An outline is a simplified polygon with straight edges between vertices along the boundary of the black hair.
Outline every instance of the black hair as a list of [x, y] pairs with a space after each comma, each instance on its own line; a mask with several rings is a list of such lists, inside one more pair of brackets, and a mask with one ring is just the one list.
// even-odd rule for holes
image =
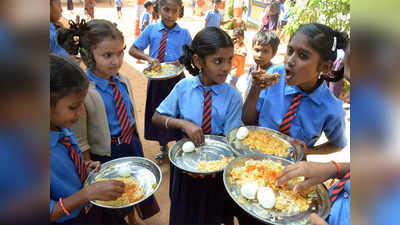
[[[179, 18], [182, 18], [184, 15], [184, 6], [182, 0], [172, 0], [175, 1], [177, 3], [180, 9], [180, 13]], [[157, 0], [157, 8], [158, 8], [160, 9], [168, 0]], [[161, 15], [158, 9], [156, 11], [156, 14], [157, 12], [160, 16]], [[154, 8], [156, 8], [155, 6]]]
[[253, 38], [252, 42], [253, 48], [255, 44], [264, 45], [270, 45], [272, 48], [274, 54], [276, 54], [280, 41], [279, 37], [277, 36], [275, 32], [267, 30], [262, 30], [258, 32], [257, 32], [255, 36]]
[[92, 52], [96, 45], [101, 42], [107, 38], [120, 39], [124, 42], [124, 37], [121, 31], [117, 29], [116, 24], [110, 22], [110, 21], [99, 19], [90, 20], [87, 24], [83, 18], [78, 24], [71, 20], [69, 22], [70, 27], [68, 29], [64, 28], [58, 30], [57, 36], [58, 42], [69, 54], [76, 55], [80, 53], [82, 59], [85, 64], [89, 69], [94, 70], [96, 66], [96, 63]]
[[[330, 61], [335, 61], [337, 57], [337, 49], [345, 49], [348, 41], [348, 36], [346, 33], [335, 30], [325, 25], [316, 23], [311, 23], [309, 24], [304, 24], [299, 27], [294, 33], [290, 39], [289, 42], [297, 33], [301, 33], [307, 36], [309, 45], [320, 54], [322, 60], [327, 61], [332, 60]], [[335, 40], [336, 38], [336, 44], [334, 44]]]
[[[320, 54], [322, 61], [335, 61], [337, 57], [337, 50], [340, 49], [345, 50], [347, 45], [348, 40], [348, 36], [346, 33], [335, 30], [326, 25], [315, 23], [301, 25], [294, 33], [290, 39], [289, 42], [297, 33], [301, 33], [307, 36], [309, 45]], [[344, 68], [342, 68], [338, 71], [331, 71], [332, 77], [328, 76], [324, 74], [322, 77], [324, 80], [332, 82], [336, 82], [342, 79], [344, 75]]]
[[66, 96], [73, 94], [78, 94], [88, 88], [89, 84], [88, 80], [83, 70], [71, 59], [55, 54], [49, 54], [50, 62], [50, 105], [55, 106], [58, 100]]
[[144, 3], [144, 7], [147, 9], [149, 6], [153, 5], [153, 2], [149, 0]]
[[197, 55], [204, 60], [206, 56], [211, 55], [216, 53], [218, 49], [222, 48], [233, 47], [234, 45], [232, 40], [228, 34], [224, 31], [218, 28], [214, 27], [207, 27], [198, 32], [195, 36], [193, 40], [191, 45], [185, 45], [181, 48], [183, 48], [184, 55], [179, 58], [179, 62], [186, 67], [187, 70], [193, 75], [199, 75], [200, 71], [193, 63], [192, 57], [195, 53]]
[[238, 36], [244, 37], [244, 30], [242, 28], [238, 27], [234, 29], [232, 33], [233, 36], [239, 35]]

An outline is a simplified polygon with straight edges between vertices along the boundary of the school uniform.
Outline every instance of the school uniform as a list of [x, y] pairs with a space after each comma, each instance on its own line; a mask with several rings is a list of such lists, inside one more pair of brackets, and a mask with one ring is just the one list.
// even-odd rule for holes
[[122, 5], [122, 0], [115, 0], [115, 5], [117, 9], [117, 11], [121, 11]]
[[256, 109], [259, 113], [259, 117], [258, 122], [259, 126], [266, 127], [279, 131], [285, 114], [287, 114], [292, 101], [295, 96], [301, 95], [299, 104], [292, 120], [289, 131], [291, 137], [304, 141], [309, 148], [313, 147], [324, 131], [328, 140], [338, 148], [343, 148], [346, 146], [345, 129], [345, 112], [342, 106], [342, 102], [332, 95], [324, 80], [312, 93], [307, 94], [297, 86], [291, 86], [286, 83], [284, 65], [279, 65], [282, 71], [280, 80], [271, 87], [261, 91], [257, 102]]
[[[109, 83], [110, 81], [96, 76], [89, 68], [86, 73], [90, 82], [88, 94], [85, 99], [85, 104], [86, 112], [73, 127], [74, 132], [76, 131], [77, 136], [81, 146], [84, 151], [90, 149], [91, 159], [102, 163], [122, 157], [131, 157], [135, 156], [144, 157], [143, 150], [137, 131], [136, 118], [138, 118], [134, 105], [133, 98], [131, 101], [132, 92], [131, 88], [126, 77], [120, 74], [113, 75], [111, 80], [116, 82], [115, 84], [119, 91], [126, 109], [126, 113], [124, 117], [123, 121], [129, 121], [126, 127], [131, 126], [132, 128], [130, 140], [126, 141], [119, 121], [119, 117], [114, 99], [113, 85]], [[138, 205], [137, 209], [140, 215], [146, 218], [150, 217], [160, 211], [157, 203], [152, 196]], [[131, 208], [120, 210], [110, 210], [105, 212], [113, 215], [118, 214], [124, 217], [131, 209]]]
[[[348, 178], [347, 182], [343, 180], [347, 179], [343, 178], [329, 190], [329, 194], [331, 201], [331, 208], [328, 216], [326, 220], [327, 221], [329, 225], [346, 225], [350, 224], [350, 189], [351, 185], [350, 182], [350, 178]], [[340, 182], [346, 182], [344, 185], [340, 186]], [[341, 190], [340, 192], [335, 194], [335, 191], [339, 191], [337, 190]]]
[[[173, 28], [168, 31], [161, 21], [160, 23], [148, 25], [144, 31], [143, 31], [133, 44], [142, 51], [150, 45], [149, 55], [154, 58], [159, 58], [160, 44], [163, 38], [163, 34], [167, 31], [167, 34], [165, 42], [165, 53], [162, 58], [161, 62], [170, 62], [177, 61], [183, 54], [182, 46], [186, 44], [190, 45], [192, 40], [192, 39], [188, 30], [184, 28], [181, 28], [177, 23]], [[179, 140], [181, 137], [177, 131], [167, 131], [152, 124], [152, 117], [156, 109], [167, 96], [178, 81], [184, 78], [184, 74], [183, 73], [177, 77], [171, 79], [158, 81], [154, 80], [148, 80], [145, 116], [145, 139], [158, 141], [161, 146], [165, 146], [169, 142], [175, 140]]]
[[57, 29], [55, 25], [51, 23], [50, 24], [50, 29], [49, 27], [50, 37], [49, 35], [50, 41], [50, 53], [58, 54], [67, 57], [68, 55], [68, 54], [65, 49], [60, 46], [57, 40]]
[[207, 27], [215, 27], [220, 28], [221, 23], [222, 19], [222, 14], [217, 10], [211, 9], [213, 10], [208, 11], [205, 19], [207, 22], [206, 28]]
[[[156, 110], [161, 114], [190, 121], [201, 127], [202, 121], [205, 90], [211, 91], [211, 134], [218, 135], [225, 135], [232, 129], [242, 126], [241, 116], [242, 112], [242, 101], [240, 93], [231, 86], [225, 83], [206, 87], [201, 84], [200, 75], [192, 78], [186, 78], [179, 82], [174, 88], [171, 93], [160, 105]], [[218, 224], [223, 222], [228, 219], [232, 215], [227, 214], [227, 209], [232, 205], [226, 202], [233, 203], [226, 192], [223, 184], [222, 173], [217, 174], [215, 178], [208, 176], [203, 179], [197, 178], [193, 178], [171, 164], [170, 167], [170, 197], [171, 201], [170, 220], [170, 225], [193, 224]]]
[[[62, 127], [60, 131], [50, 131], [50, 214], [51, 214], [55, 206], [61, 197], [67, 198], [84, 187], [78, 172], [78, 167], [76, 167], [70, 155], [70, 150], [60, 142], [67, 136], [69, 139], [72, 147], [83, 161], [83, 157], [80, 151], [75, 138], [71, 130]], [[73, 210], [70, 210], [71, 215], [66, 215], [56, 220], [55, 224], [100, 224], [101, 212], [99, 209], [93, 209], [90, 214], [86, 215], [83, 211], [87, 203], [86, 203]]]
[[140, 19], [140, 31], [143, 32], [145, 28], [144, 26], [144, 22], [146, 22], [147, 26], [146, 24], [147, 27], [151, 22], [152, 14], [146, 10], [143, 14]]

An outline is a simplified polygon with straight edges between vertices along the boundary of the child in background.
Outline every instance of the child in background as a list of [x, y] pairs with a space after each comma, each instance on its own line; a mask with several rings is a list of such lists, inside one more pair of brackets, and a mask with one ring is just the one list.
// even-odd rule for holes
[[[183, 17], [183, 4], [181, 0], [159, 0], [159, 10], [161, 17], [161, 22], [156, 24], [151, 24], [144, 30], [133, 44], [129, 51], [130, 55], [138, 59], [146, 60], [154, 67], [159, 67], [161, 62], [175, 62], [183, 55], [182, 46], [186, 44], [190, 44], [192, 40], [188, 30], [180, 27], [176, 22], [178, 18]], [[177, 77], [166, 80], [148, 80], [145, 116], [145, 139], [158, 141], [161, 147], [160, 149], [161, 153], [156, 156], [156, 160], [161, 163], [165, 160], [168, 152], [168, 142], [181, 139], [180, 133], [176, 131], [168, 131], [160, 129], [152, 124], [151, 119], [156, 109], [169, 93], [178, 81], [184, 78], [184, 72]], [[142, 53], [150, 44], [149, 55]]]
[[[345, 129], [345, 113], [342, 107], [342, 102], [333, 95], [328, 88], [322, 74], [327, 74], [332, 68], [332, 64], [337, 56], [337, 49], [344, 49], [346, 45], [346, 36], [322, 24], [311, 23], [301, 26], [290, 38], [284, 62], [284, 71], [278, 76], [263, 75], [262, 78], [253, 75], [254, 82], [244, 105], [243, 121], [247, 124], [252, 124], [277, 130], [290, 136], [305, 148], [305, 154], [327, 154], [339, 151], [346, 146]], [[317, 146], [313, 146], [320, 137], [323, 131], [329, 141]]]
[[220, 26], [232, 21], [233, 20], [221, 21], [223, 20], [223, 16], [219, 10], [218, 9], [220, 8], [221, 0], [214, 0], [213, 3], [213, 7], [215, 8], [207, 12], [205, 19], [205, 27], [208, 27], [213, 26], [219, 28], [220, 28]]
[[[197, 33], [191, 45], [184, 45], [185, 54], [179, 60], [194, 77], [181, 80], [157, 109], [153, 117], [153, 123], [160, 128], [181, 130], [198, 146], [204, 143], [204, 134], [225, 135], [232, 129], [241, 126], [242, 100], [239, 92], [231, 86], [224, 82], [231, 69], [234, 50], [232, 41], [227, 33], [218, 28], [208, 27]], [[233, 203], [227, 195], [222, 180], [222, 173], [204, 176], [195, 175], [186, 173], [170, 164], [170, 197], [171, 201], [170, 216], [170, 225], [178, 225], [187, 224], [196, 225], [225, 223], [230, 216], [226, 213]]]
[[249, 93], [252, 86], [253, 81], [252, 74], [253, 72], [258, 73], [265, 71], [270, 74], [275, 73], [283, 74], [283, 68], [276, 65], [272, 64], [271, 60], [276, 54], [280, 41], [277, 35], [272, 31], [266, 30], [262, 30], [256, 33], [253, 38], [252, 43], [253, 57], [256, 64], [250, 67], [248, 75], [248, 86], [246, 90], [244, 95], [244, 99], [246, 99]]
[[236, 88], [236, 84], [240, 76], [244, 74], [245, 62], [247, 54], [247, 50], [245, 45], [244, 42], [244, 30], [240, 28], [235, 28], [232, 35], [235, 44], [234, 47], [234, 57], [232, 63], [232, 68], [234, 73], [228, 76], [227, 82], [231, 85]]
[[115, 0], [115, 7], [116, 5], [118, 19], [120, 19], [122, 15], [122, 11], [123, 1], [121, 0]]
[[50, 29], [49, 27], [50, 35], [50, 53], [58, 54], [64, 56], [68, 56], [68, 54], [65, 50], [65, 49], [60, 46], [57, 39], [57, 28], [61, 28], [63, 26], [62, 25], [59, 21], [62, 15], [62, 9], [60, 0], [50, 0]]
[[[151, 22], [153, 19], [152, 13], [153, 11], [153, 4], [150, 0], [146, 2], [145, 1], [144, 6], [146, 10], [142, 15], [140, 19], [140, 32], [143, 32], [147, 25], [151, 24]], [[137, 59], [136, 63], [141, 64], [145, 63], [139, 59]]]
[[144, 3], [144, 6], [146, 10], [143, 14], [140, 19], [140, 31], [143, 32], [147, 25], [151, 24], [153, 8], [153, 4], [152, 1], [149, 0]]
[[50, 222], [53, 224], [90, 224], [95, 225], [103, 223], [103, 219], [102, 209], [98, 207], [92, 207], [88, 213], [83, 213], [84, 208], [90, 200], [100, 200], [104, 201], [115, 200], [123, 194], [124, 190], [124, 183], [119, 181], [111, 181], [99, 182], [84, 187], [83, 184], [86, 178], [87, 174], [93, 170], [99, 171], [100, 167], [100, 162], [85, 161], [72, 132], [69, 128], [78, 120], [80, 115], [83, 111], [83, 103], [88, 91], [89, 82], [81, 68], [68, 58], [53, 54], [50, 57]]
[[[108, 21], [95, 19], [87, 23], [83, 20], [78, 24], [72, 23], [70, 28], [66, 30], [62, 33], [64, 37], [66, 49], [72, 54], [76, 54], [79, 52], [87, 68], [86, 72], [90, 82], [88, 95], [85, 99], [85, 108], [86, 112], [73, 127], [73, 131], [78, 138], [78, 143], [86, 160], [91, 159], [100, 161], [103, 163], [115, 159], [123, 157], [139, 156], [143, 158], [143, 152], [142, 145], [139, 139], [138, 133], [136, 109], [131, 86], [127, 77], [119, 73], [123, 60], [125, 46], [123, 34], [117, 28], [114, 24]], [[156, 214], [159, 210], [158, 206], [154, 198], [150, 198], [138, 204], [138, 210], [142, 211], [140, 215], [146, 218]], [[132, 225], [137, 223], [134, 211], [130, 208], [107, 211], [118, 219], [122, 218], [131, 211], [129, 215], [129, 221]]]

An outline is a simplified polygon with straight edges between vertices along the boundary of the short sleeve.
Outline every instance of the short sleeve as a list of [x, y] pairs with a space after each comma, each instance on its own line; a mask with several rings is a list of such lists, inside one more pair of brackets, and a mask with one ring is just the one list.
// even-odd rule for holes
[[146, 28], [144, 30], [134, 42], [133, 45], [135, 46], [142, 51], [147, 48], [150, 43], [150, 33], [152, 30], [152, 26], [146, 26]]
[[205, 19], [207, 21], [209, 21], [210, 17], [211, 16], [210, 11], [209, 11], [206, 16]]
[[150, 19], [150, 15], [147, 13], [144, 15], [143, 22], [147, 22], [147, 26], [149, 23]]
[[242, 111], [243, 105], [242, 98], [240, 94], [237, 90], [233, 90], [235, 91], [230, 105], [227, 107], [229, 107], [227, 112], [223, 130], [224, 130], [224, 135], [227, 135], [228, 132], [233, 129], [236, 128], [243, 126], [243, 123], [241, 119], [242, 115]]
[[187, 30], [185, 30], [185, 35], [186, 37], [185, 44], [190, 45], [191, 45], [192, 41], [192, 38], [190, 32]]
[[179, 107], [178, 102], [180, 94], [180, 90], [182, 87], [182, 82], [186, 79], [183, 79], [175, 85], [175, 86], [171, 92], [161, 103], [157, 108], [156, 111], [161, 114], [171, 116], [169, 117], [174, 117], [176, 118], [179, 113]]
[[337, 148], [343, 148], [346, 146], [347, 142], [345, 135], [345, 114], [344, 110], [342, 110], [339, 115], [332, 119], [328, 121], [326, 126], [325, 127], [324, 131], [326, 136], [330, 143], [334, 144]]
[[256, 110], [259, 112], [260, 112], [263, 106], [266, 93], [266, 90], [264, 90], [260, 92], [256, 106]]
[[56, 203], [56, 201], [51, 199], [50, 200], [50, 216], [52, 214], [54, 207]]

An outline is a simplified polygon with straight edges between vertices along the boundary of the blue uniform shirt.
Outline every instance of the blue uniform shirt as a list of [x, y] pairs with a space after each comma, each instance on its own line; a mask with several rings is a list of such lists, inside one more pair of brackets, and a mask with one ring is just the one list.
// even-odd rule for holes
[[[62, 127], [60, 132], [54, 131], [50, 131], [50, 215], [52, 212], [55, 204], [56, 204], [60, 197], [65, 198], [70, 196], [80, 190], [83, 186], [81, 182], [79, 177], [78, 170], [70, 156], [70, 151], [62, 144], [58, 142], [66, 136], [68, 136], [75, 151], [84, 159], [77, 144], [77, 142], [71, 130]], [[71, 211], [71, 215], [66, 215], [56, 220], [56, 222], [63, 222], [70, 219], [77, 217], [84, 206], [83, 205]]]
[[115, 0], [115, 6], [117, 7], [121, 7], [122, 5], [122, 1], [120, 0]]
[[215, 27], [219, 28], [222, 20], [222, 16], [220, 12], [213, 9], [209, 11], [208, 12], [205, 19], [207, 20], [207, 24], [206, 27]]
[[[304, 141], [308, 147], [313, 147], [323, 132], [324, 132], [329, 141], [337, 147], [342, 148], [346, 147], [345, 128], [345, 112], [342, 106], [342, 102], [333, 95], [324, 81], [316, 90], [309, 94], [304, 93], [298, 86], [288, 86], [285, 79], [285, 72], [282, 68], [281, 78], [277, 83], [269, 88], [264, 90], [260, 93], [256, 108], [259, 113], [259, 125], [263, 127], [267, 127], [278, 131], [284, 115], [287, 111], [291, 103], [291, 100], [298, 92], [303, 94], [301, 101], [291, 125], [290, 130], [291, 137]], [[277, 66], [283, 68], [283, 64]]]
[[[349, 225], [350, 223], [350, 181], [348, 181], [345, 185], [344, 189], [338, 196], [331, 208], [327, 221], [329, 225]], [[333, 186], [329, 192], [330, 195], [333, 188]]]
[[57, 38], [57, 31], [55, 25], [54, 25], [50, 23], [50, 29], [49, 27], [50, 37], [50, 53], [58, 54], [64, 56], [68, 56], [68, 54], [65, 50], [65, 49], [61, 47], [58, 43]]
[[164, 114], [172, 117], [179, 118], [192, 122], [201, 127], [204, 101], [204, 89], [211, 90], [212, 92], [212, 115], [211, 134], [218, 135], [222, 134], [226, 135], [231, 129], [242, 126], [241, 116], [242, 114], [242, 99], [240, 93], [230, 85], [225, 83], [214, 85], [207, 87], [203, 86], [199, 79], [201, 75], [191, 78], [186, 78], [177, 83], [171, 92], [156, 110], [161, 114]]
[[146, 11], [145, 11], [142, 16], [140, 20], [140, 31], [143, 32], [145, 28], [145, 27], [143, 27], [145, 21], [147, 25], [146, 26], [146, 28], [149, 24], [150, 26], [151, 16], [152, 16], [150, 12]]
[[[96, 84], [96, 89], [102, 97], [104, 104], [107, 116], [111, 136], [119, 135], [121, 132], [120, 124], [118, 120], [118, 117], [113, 97], [113, 87], [109, 83], [109, 81], [99, 77], [95, 75], [92, 71], [88, 69], [87, 71], [88, 79]], [[132, 126], [135, 121], [132, 114], [132, 108], [133, 108], [127, 88], [124, 84], [119, 81], [118, 75], [112, 75], [113, 79], [115, 79], [118, 88], [121, 94], [125, 104], [127, 111], [128, 117]]]
[[[172, 62], [178, 60], [183, 54], [182, 46], [185, 44], [191, 44], [192, 40], [191, 36], [188, 30], [184, 28], [181, 28], [177, 23], [172, 29], [168, 30], [168, 34], [166, 43], [166, 47], [164, 61], [167, 62]], [[160, 23], [148, 25], [135, 41], [134, 44], [138, 49], [143, 50], [147, 48], [150, 44], [149, 55], [154, 58], [157, 58], [160, 45], [160, 42], [162, 38], [162, 30], [167, 28], [163, 25], [161, 21]]]

